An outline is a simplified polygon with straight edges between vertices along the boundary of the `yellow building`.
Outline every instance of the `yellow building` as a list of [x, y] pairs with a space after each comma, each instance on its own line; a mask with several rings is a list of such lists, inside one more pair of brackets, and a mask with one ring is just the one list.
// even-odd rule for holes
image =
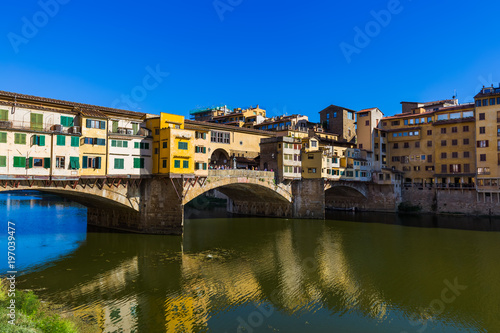
[[182, 116], [165, 113], [161, 113], [160, 117], [147, 119], [147, 126], [153, 133], [153, 173], [158, 174], [169, 174], [170, 176], [183, 175], [194, 175], [194, 165], [195, 153], [194, 138], [195, 132], [184, 128], [184, 117]]
[[406, 186], [473, 187], [475, 182], [474, 177], [475, 154], [474, 139], [475, 130], [474, 121], [474, 104], [469, 104], [440, 108], [428, 112], [424, 107], [419, 107], [399, 115], [382, 118], [380, 130], [375, 132], [374, 153], [377, 161], [378, 156], [384, 157], [389, 156], [388, 161], [382, 161], [381, 166], [404, 172], [404, 182]]
[[480, 191], [499, 191], [500, 177], [500, 87], [496, 88], [492, 86], [482, 88], [479, 94], [475, 96], [476, 108], [476, 127], [476, 140], [475, 144], [477, 152], [477, 189]]
[[98, 111], [90, 109], [84, 109], [80, 111], [81, 128], [82, 138], [81, 136], [80, 146], [81, 166], [80, 175], [90, 177], [105, 177], [107, 169], [107, 117], [102, 113]]

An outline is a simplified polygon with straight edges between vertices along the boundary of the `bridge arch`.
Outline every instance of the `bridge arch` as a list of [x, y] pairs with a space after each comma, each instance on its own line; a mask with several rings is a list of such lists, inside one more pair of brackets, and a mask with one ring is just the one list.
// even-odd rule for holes
[[231, 165], [230, 154], [228, 151], [222, 148], [217, 148], [211, 153], [209, 165], [215, 168], [222, 166], [229, 166]]
[[92, 184], [79, 181], [75, 186], [73, 182], [56, 182], [49, 185], [44, 181], [20, 181], [12, 183], [6, 183], [0, 186], [0, 192], [31, 190], [38, 191], [42, 193], [47, 193], [54, 194], [81, 204], [89, 208], [105, 208], [138, 211], [140, 202], [140, 193], [139, 189], [134, 187], [127, 183], [121, 184], [112, 184], [104, 185], [101, 181], [100, 185], [96, 182]]

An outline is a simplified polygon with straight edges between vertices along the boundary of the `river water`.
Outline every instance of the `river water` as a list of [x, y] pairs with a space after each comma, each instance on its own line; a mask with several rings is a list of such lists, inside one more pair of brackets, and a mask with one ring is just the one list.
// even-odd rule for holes
[[[438, 332], [500, 332], [500, 233], [496, 231], [500, 222], [486, 218], [397, 216], [389, 214], [359, 214], [331, 212], [326, 221], [258, 218], [199, 218], [200, 214], [187, 214], [184, 236], [163, 236], [87, 231], [85, 208], [51, 195], [20, 192], [0, 195], [0, 206], [3, 228], [0, 245], [6, 253], [6, 220], [16, 223], [18, 288], [35, 290], [42, 299], [63, 305], [68, 311], [97, 324], [103, 332]], [[6, 263], [0, 262], [2, 273], [7, 270]], [[207, 210], [202, 216], [216, 216]]]

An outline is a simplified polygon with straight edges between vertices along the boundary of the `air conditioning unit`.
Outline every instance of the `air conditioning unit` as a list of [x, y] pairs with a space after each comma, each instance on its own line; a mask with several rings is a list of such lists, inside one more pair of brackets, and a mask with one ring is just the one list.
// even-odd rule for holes
[[74, 134], [78, 134], [82, 133], [80, 131], [80, 126], [72, 126], [74, 127], [70, 127], [68, 131], [69, 133]]
[[123, 128], [119, 128], [118, 131], [119, 134], [127, 134], [127, 129]]
[[51, 129], [53, 131], [58, 132], [62, 132], [63, 130], [63, 126], [59, 124], [55, 124], [57, 125], [53, 125]]
[[0, 121], [0, 128], [11, 128], [12, 126], [12, 122], [10, 121]]

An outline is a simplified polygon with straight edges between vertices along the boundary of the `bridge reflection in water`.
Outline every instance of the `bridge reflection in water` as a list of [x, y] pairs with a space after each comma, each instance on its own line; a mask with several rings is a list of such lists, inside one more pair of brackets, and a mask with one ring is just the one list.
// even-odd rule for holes
[[[96, 320], [106, 333], [118, 330], [148, 332], [185, 332], [209, 330], [215, 332], [262, 332], [276, 330], [283, 332], [325, 332], [338, 331], [361, 332], [414, 332], [425, 327], [443, 332], [470, 331], [499, 331], [498, 306], [500, 287], [495, 281], [500, 274], [500, 266], [496, 265], [496, 257], [500, 250], [499, 234], [470, 231], [417, 228], [378, 224], [330, 221], [243, 218], [238, 219], [187, 220], [184, 236], [160, 236], [88, 233], [86, 242], [70, 256], [41, 271], [24, 275], [19, 288], [35, 288], [42, 297], [65, 304], [79, 315]], [[445, 286], [443, 280], [455, 280], [468, 287], [440, 310], [438, 306]], [[418, 322], [419, 317], [427, 320]]]

